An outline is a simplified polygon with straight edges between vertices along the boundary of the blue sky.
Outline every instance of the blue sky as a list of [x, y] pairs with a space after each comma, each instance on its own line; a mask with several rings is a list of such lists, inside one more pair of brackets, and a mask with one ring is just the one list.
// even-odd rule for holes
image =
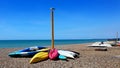
[[82, 39], [101, 38], [114, 38], [117, 32], [119, 32], [120, 35], [120, 1], [118, 0], [0, 0], [0, 38], [1, 40], [18, 39], [51, 39], [51, 33], [50, 14], [50, 7], [55, 7], [56, 11], [55, 9], [55, 39]]

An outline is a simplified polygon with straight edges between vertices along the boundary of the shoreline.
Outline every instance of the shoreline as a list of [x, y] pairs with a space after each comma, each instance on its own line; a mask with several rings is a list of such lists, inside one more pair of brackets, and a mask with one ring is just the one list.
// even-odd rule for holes
[[[70, 46], [83, 45], [89, 45], [93, 43], [80, 43], [82, 44], [78, 43], [80, 44], [65, 44], [61, 45], [63, 44], [57, 45], [55, 45], [55, 47], [64, 46]], [[29, 48], [27, 47], [0, 47], [0, 49], [5, 48]], [[50, 47], [52, 45], [46, 45], [48, 46], [44, 46], [46, 47]], [[32, 47], [34, 46], [29, 46]]]
[[79, 58], [72, 59], [68, 59], [68, 61], [59, 60], [55, 61], [51, 60], [48, 59], [48, 60], [33, 64], [29, 64], [29, 62], [31, 58], [12, 58], [8, 56], [9, 53], [16, 50], [23, 49], [21, 48], [0, 48], [0, 68], [49, 68], [47, 67], [52, 68], [57, 68], [55, 67], [60, 68], [120, 68], [120, 59], [119, 57], [115, 57], [115, 56], [119, 56], [120, 54], [120, 47], [114, 47], [108, 48], [107, 47], [108, 51], [97, 51], [93, 50], [96, 48], [87, 47], [86, 45], [88, 44], [78, 44], [76, 45], [60, 46], [54, 46], [58, 49], [68, 50], [75, 51], [79, 53], [80, 53]]
[[[51, 40], [0, 40], [0, 46], [1, 44], [0, 48], [19, 48], [20, 47], [21, 48], [35, 46], [51, 46]], [[61, 46], [66, 45], [64, 46], [71, 45], [82, 44], [89, 43], [93, 43], [99, 41], [104, 41], [101, 39], [86, 39], [82, 40], [84, 39], [80, 39], [74, 40], [76, 39], [73, 40], [70, 39], [66, 40], [55, 40], [55, 46]]]

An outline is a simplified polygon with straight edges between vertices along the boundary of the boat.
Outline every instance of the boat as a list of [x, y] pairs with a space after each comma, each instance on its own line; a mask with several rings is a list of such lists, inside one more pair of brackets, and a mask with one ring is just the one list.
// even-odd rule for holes
[[60, 54], [58, 58], [61, 60], [66, 60], [68, 58], [65, 56], [61, 55]]
[[77, 54], [71, 51], [62, 50], [58, 50], [58, 52], [59, 54], [70, 58], [75, 58], [73, 57]]
[[111, 44], [98, 42], [96, 42], [91, 45], [87, 45], [90, 47], [112, 47]]
[[18, 51], [20, 52], [26, 52], [38, 50], [46, 48], [47, 47], [38, 46], [35, 46], [27, 48], [20, 50]]
[[117, 41], [117, 43], [120, 43], [120, 41]]
[[120, 42], [119, 44], [116, 45], [119, 46], [120, 46]]
[[120, 46], [120, 41], [117, 41], [117, 44], [115, 45]]
[[45, 49], [35, 50], [38, 52], [46, 52], [47, 50], [47, 52], [51, 49], [49, 48], [43, 48]]
[[112, 47], [111, 44], [101, 44], [100, 46], [108, 47]]
[[35, 55], [35, 54], [39, 52], [43, 52], [47, 51], [47, 53], [50, 49], [51, 48], [47, 48], [43, 49], [34, 51], [22, 52], [18, 50], [19, 51], [15, 51], [8, 54], [8, 56], [13, 57], [31, 57]]
[[52, 60], [54, 60], [58, 58], [58, 50], [54, 48], [50, 50], [49, 54], [49, 58]]
[[117, 45], [116, 44], [116, 41], [105, 41], [104, 44], [109, 44], [113, 46]]
[[34, 51], [35, 52], [21, 52], [17, 51], [15, 52], [9, 53], [8, 56], [13, 57], [31, 57], [37, 53], [39, 53]]
[[50, 57], [48, 57], [48, 52], [40, 52], [36, 54], [35, 54], [32, 58], [29, 63], [31, 64], [32, 63], [36, 63], [41, 61], [46, 60]]

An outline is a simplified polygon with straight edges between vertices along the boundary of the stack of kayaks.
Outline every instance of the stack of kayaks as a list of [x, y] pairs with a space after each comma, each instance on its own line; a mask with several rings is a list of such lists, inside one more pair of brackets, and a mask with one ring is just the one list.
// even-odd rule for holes
[[77, 57], [78, 55], [78, 54], [74, 52], [65, 50], [61, 50], [53, 49], [54, 50], [50, 50], [50, 52], [40, 52], [33, 56], [33, 57], [30, 61], [30, 63], [34, 63], [42, 61], [48, 59], [48, 58], [52, 60], [58, 59], [63, 60], [67, 60], [67, 58], [71, 58], [74, 59], [76, 55]]
[[15, 51], [11, 53], [9, 53], [9, 56], [12, 57], [32, 57], [32, 58], [29, 63], [34, 63], [49, 59], [54, 60], [58, 59], [63, 60], [67, 60], [67, 58], [71, 58], [74, 59], [76, 55], [77, 57], [78, 55], [76, 52], [64, 50], [60, 50], [54, 49], [56, 48], [49, 50], [51, 49], [47, 47], [43, 47], [35, 46], [36, 47], [31, 47], [16, 51]]

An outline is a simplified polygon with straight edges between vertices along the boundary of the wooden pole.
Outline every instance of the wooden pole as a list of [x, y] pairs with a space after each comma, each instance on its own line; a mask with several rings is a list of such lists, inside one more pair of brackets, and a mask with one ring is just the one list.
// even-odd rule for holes
[[54, 8], [50, 8], [51, 12], [51, 17], [52, 29], [52, 42], [51, 47], [53, 50], [54, 46]]

